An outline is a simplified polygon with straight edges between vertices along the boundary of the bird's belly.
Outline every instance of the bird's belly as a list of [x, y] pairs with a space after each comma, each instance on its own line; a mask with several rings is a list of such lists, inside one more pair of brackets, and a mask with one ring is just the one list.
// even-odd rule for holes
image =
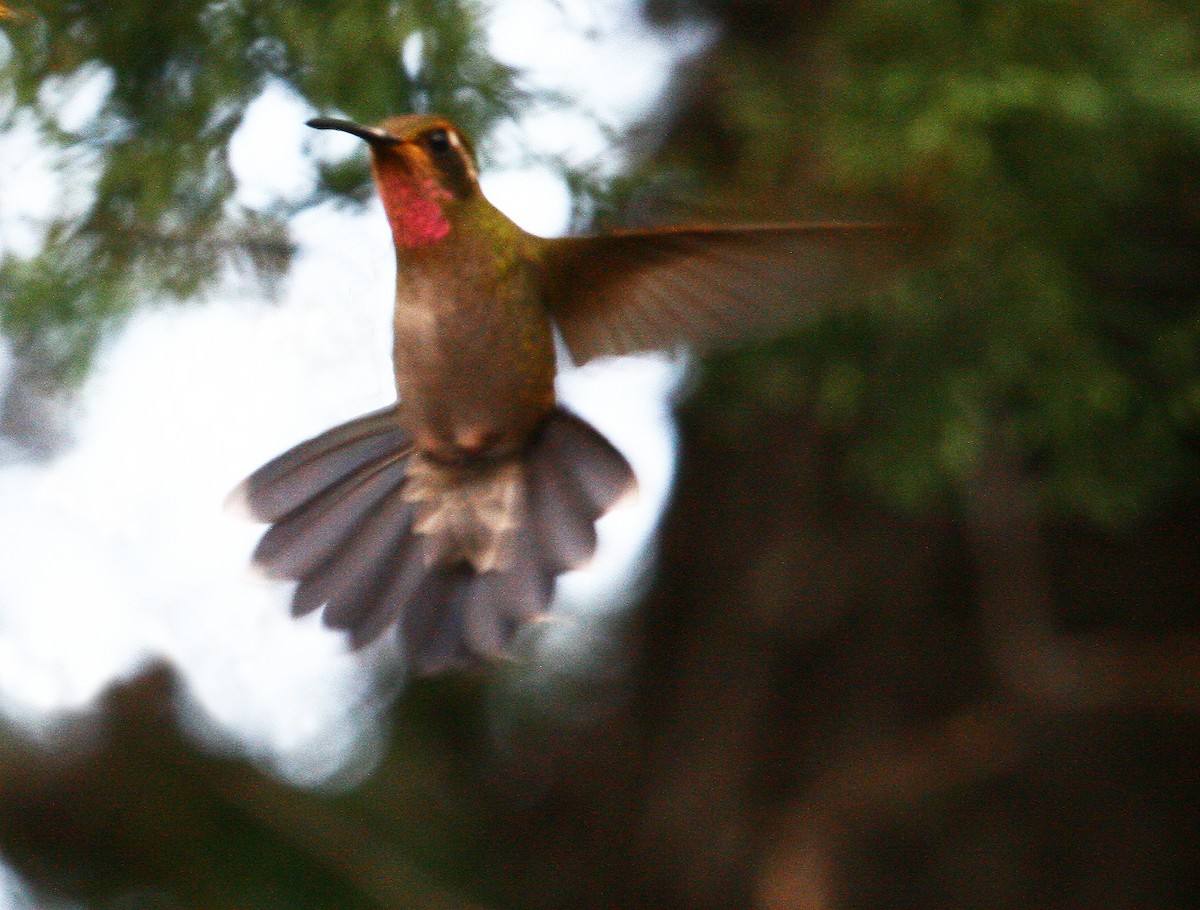
[[522, 450], [554, 402], [554, 350], [549, 324], [516, 324], [494, 312], [472, 312], [468, 317], [459, 312], [400, 305], [395, 314], [394, 365], [401, 417], [419, 449], [437, 460], [456, 462], [481, 457], [496, 457]]

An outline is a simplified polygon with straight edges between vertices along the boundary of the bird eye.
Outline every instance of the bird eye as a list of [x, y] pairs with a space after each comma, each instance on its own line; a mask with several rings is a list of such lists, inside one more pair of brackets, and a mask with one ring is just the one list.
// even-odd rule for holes
[[452, 145], [450, 137], [447, 131], [439, 128], [429, 131], [425, 136], [426, 144], [430, 151], [436, 154], [443, 154], [449, 151]]

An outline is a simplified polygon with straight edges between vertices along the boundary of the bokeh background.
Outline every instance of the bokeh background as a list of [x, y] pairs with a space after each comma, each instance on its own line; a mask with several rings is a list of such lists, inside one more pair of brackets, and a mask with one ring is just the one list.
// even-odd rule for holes
[[[808, 0], [336, 0], [298, 4], [266, 0], [29, 0], [0, 3], [0, 907], [30, 908], [1193, 907], [1200, 830], [1200, 10], [1183, 0]], [[845, 303], [772, 343], [687, 363], [652, 358], [563, 378], [564, 393], [631, 453], [646, 492], [637, 510], [612, 518], [597, 571], [565, 580], [555, 618], [524, 635], [513, 661], [476, 675], [411, 681], [389, 647], [349, 656], [335, 636], [285, 617], [286, 594], [241, 571], [257, 531], [219, 515], [221, 496], [244, 472], [300, 437], [387, 401], [388, 250], [360, 149], [299, 126], [317, 111], [372, 121], [413, 108], [442, 111], [479, 140], [489, 195], [538, 233], [675, 222], [881, 217], [907, 226], [912, 243], [884, 286], [847, 275]]]

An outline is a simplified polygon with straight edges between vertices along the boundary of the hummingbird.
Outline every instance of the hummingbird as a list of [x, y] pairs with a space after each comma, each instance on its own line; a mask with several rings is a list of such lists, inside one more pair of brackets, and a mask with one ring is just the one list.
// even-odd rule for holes
[[626, 459], [606, 438], [556, 400], [556, 331], [575, 365], [610, 355], [728, 344], [830, 306], [886, 226], [861, 223], [811, 223], [724, 227], [675, 227], [548, 239], [528, 234], [491, 204], [481, 192], [473, 144], [451, 121], [431, 113], [394, 116], [373, 127], [321, 116], [306, 122], [312, 128], [347, 132], [364, 140], [396, 251], [393, 363], [397, 402], [299, 444], [252, 473], [230, 496], [251, 518], [269, 525], [252, 558], [268, 576], [298, 582], [290, 604], [296, 617], [324, 608], [323, 621], [361, 648], [395, 626], [412, 673], [423, 674], [476, 666], [505, 654], [517, 629], [548, 612], [558, 575], [587, 563], [596, 549], [595, 521], [636, 487]]

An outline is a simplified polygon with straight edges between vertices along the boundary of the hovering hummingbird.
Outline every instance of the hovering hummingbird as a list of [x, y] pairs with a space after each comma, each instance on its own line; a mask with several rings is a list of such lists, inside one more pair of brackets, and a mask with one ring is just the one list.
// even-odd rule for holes
[[305, 441], [252, 473], [230, 496], [253, 518], [271, 525], [254, 551], [254, 562], [270, 576], [299, 581], [291, 606], [297, 616], [325, 607], [324, 621], [362, 646], [397, 624], [412, 671], [426, 674], [502, 655], [517, 628], [548, 610], [557, 576], [588, 561], [596, 547], [595, 521], [635, 486], [625, 458], [591, 426], [556, 403], [556, 327], [576, 365], [607, 355], [729, 342], [828, 304], [849, 278], [854, 255], [866, 253], [883, 228], [868, 224], [805, 224], [669, 229], [550, 239], [528, 235], [486, 200], [479, 188], [475, 155], [468, 138], [442, 116], [395, 116], [374, 127], [319, 117], [308, 126], [351, 133], [369, 144], [373, 174], [394, 239], [397, 268], [393, 359], [398, 402]]

